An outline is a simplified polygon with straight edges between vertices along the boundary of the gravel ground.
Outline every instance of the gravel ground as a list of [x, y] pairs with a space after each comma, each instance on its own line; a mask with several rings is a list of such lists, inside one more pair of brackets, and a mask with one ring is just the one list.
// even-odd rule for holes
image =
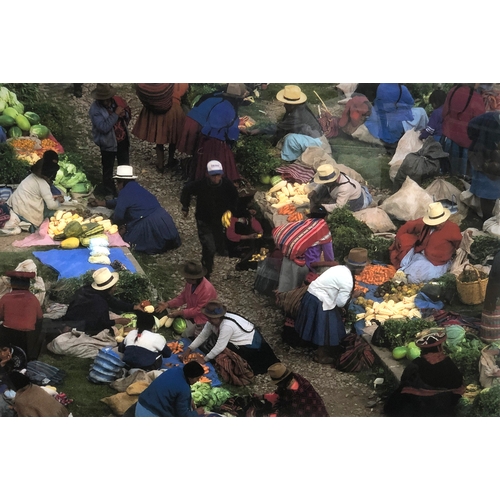
[[[253, 291], [255, 271], [235, 272], [234, 267], [237, 260], [217, 256], [211, 280], [228, 309], [242, 315], [261, 326], [263, 334], [279, 358], [293, 370], [307, 378], [323, 398], [331, 416], [380, 416], [381, 404], [376, 404], [377, 398], [373, 390], [356, 375], [340, 372], [329, 366], [312, 362], [311, 353], [303, 349], [293, 349], [281, 341], [280, 334], [284, 318], [282, 313], [272, 302], [270, 298], [258, 294]], [[164, 175], [156, 173], [154, 146], [138, 140], [131, 136], [131, 162], [139, 176], [138, 181], [153, 193], [172, 216], [177, 226], [183, 242], [180, 248], [156, 257], [159, 267], [164, 263], [179, 264], [188, 258], [200, 259], [201, 249], [197, 236], [193, 209], [187, 219], [182, 216], [179, 196], [182, 185], [182, 181], [179, 175], [168, 172]], [[92, 168], [100, 168], [100, 156], [98, 148], [93, 144], [90, 134], [90, 122], [88, 118], [88, 110], [92, 101], [90, 93], [96, 84], [84, 84], [82, 98], [78, 99], [73, 97], [67, 84], [45, 85], [44, 90], [54, 101], [63, 100], [74, 108], [74, 121], [69, 128], [79, 135], [82, 152], [90, 152], [92, 159]], [[132, 109], [133, 117], [130, 129], [139, 113], [141, 106], [130, 85], [116, 85], [119, 95], [127, 100]], [[258, 394], [274, 389], [267, 376], [263, 375], [257, 377], [250, 390]], [[179, 292], [183, 285], [183, 278], [175, 272], [172, 277]], [[9, 238], [2, 242], [3, 248], [8, 242]]]

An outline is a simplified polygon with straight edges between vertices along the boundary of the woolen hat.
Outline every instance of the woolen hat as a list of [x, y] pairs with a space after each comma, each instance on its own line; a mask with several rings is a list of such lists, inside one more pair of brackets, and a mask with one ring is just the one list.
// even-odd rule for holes
[[133, 167], [128, 165], [121, 165], [117, 167], [117, 169], [116, 173], [113, 177], [113, 178], [118, 179], [136, 179], [137, 177], [133, 172]]
[[90, 93], [91, 97], [97, 100], [104, 100], [108, 99], [112, 97], [116, 94], [116, 90], [109, 84], [98, 83], [95, 89]]
[[33, 279], [36, 277], [36, 273], [34, 272], [13, 271], [12, 271], [5, 271], [4, 275], [11, 278], [24, 279]]
[[367, 249], [358, 247], [356, 248], [352, 248], [349, 252], [348, 256], [344, 259], [345, 264], [349, 266], [358, 267], [366, 266], [370, 262], [368, 258], [368, 253]]
[[119, 278], [119, 274], [116, 272], [111, 272], [108, 268], [104, 267], [95, 271], [92, 276], [94, 280], [91, 286], [97, 290], [106, 290], [110, 288], [118, 282]]
[[278, 384], [292, 373], [283, 363], [275, 363], [269, 367], [267, 372], [273, 383]]
[[227, 313], [227, 308], [219, 301], [209, 301], [206, 305], [201, 311], [206, 317], [211, 318], [217, 318], [222, 317]]
[[451, 213], [449, 209], [443, 207], [443, 205], [439, 202], [434, 202], [429, 205], [427, 213], [423, 218], [423, 222], [428, 225], [433, 226], [438, 225], [446, 221], [450, 217]]
[[206, 270], [200, 262], [190, 260], [185, 262], [182, 266], [180, 272], [183, 277], [187, 279], [198, 279], [204, 277], [206, 274]]
[[207, 173], [210, 175], [222, 175], [223, 173], [223, 169], [222, 165], [219, 161], [215, 160], [212, 160], [208, 162], [207, 167]]
[[340, 174], [340, 170], [329, 164], [323, 164], [318, 167], [315, 175], [312, 181], [317, 184], [322, 184], [334, 182], [338, 178]]
[[226, 91], [222, 93], [223, 96], [228, 97], [239, 98], [243, 98], [247, 90], [244, 84], [238, 83], [228, 83], [227, 86]]
[[307, 97], [301, 90], [299, 86], [293, 85], [286, 85], [282, 90], [278, 92], [276, 96], [277, 100], [284, 103], [293, 104], [300, 104], [306, 101]]

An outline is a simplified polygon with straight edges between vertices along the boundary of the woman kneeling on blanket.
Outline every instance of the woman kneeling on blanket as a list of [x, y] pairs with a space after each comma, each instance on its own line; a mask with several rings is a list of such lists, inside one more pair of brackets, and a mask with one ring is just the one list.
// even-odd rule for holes
[[206, 353], [204, 357], [205, 362], [213, 361], [226, 347], [246, 360], [255, 375], [266, 373], [269, 366], [279, 361], [269, 345], [254, 324], [241, 316], [228, 312], [226, 307], [220, 301], [209, 301], [202, 311], [208, 320], [200, 334], [186, 350], [182, 358], [186, 358], [194, 349], [198, 348]]

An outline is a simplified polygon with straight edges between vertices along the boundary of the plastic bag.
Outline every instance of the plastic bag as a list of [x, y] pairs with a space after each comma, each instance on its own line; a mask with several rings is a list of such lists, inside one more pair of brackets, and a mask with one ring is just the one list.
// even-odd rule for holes
[[393, 223], [390, 218], [385, 211], [377, 207], [372, 208], [368, 208], [352, 213], [356, 218], [361, 221], [368, 225], [368, 226], [374, 233], [378, 233], [396, 231], [396, 227]]
[[26, 272], [34, 272], [36, 276], [31, 282], [30, 286], [30, 290], [37, 298], [42, 307], [45, 299], [46, 291], [45, 283], [43, 279], [37, 275], [37, 269], [36, 265], [32, 259], [27, 259], [18, 264], [15, 271]]
[[406, 221], [418, 219], [426, 214], [429, 204], [433, 202], [432, 197], [414, 181], [408, 177], [398, 192], [385, 200], [379, 208], [385, 211], [390, 216], [399, 220]]
[[4, 226], [0, 230], [0, 236], [9, 236], [19, 234], [23, 231], [20, 226], [21, 221], [16, 213], [11, 210], [10, 213], [10, 219], [5, 222]]
[[483, 225], [483, 231], [494, 236], [500, 237], [500, 214], [498, 214], [486, 220]]
[[397, 172], [403, 161], [408, 154], [415, 152], [421, 149], [423, 142], [419, 138], [420, 133], [412, 129], [404, 134], [399, 141], [394, 155], [389, 163], [390, 167], [389, 176], [393, 182]]
[[383, 146], [383, 144], [381, 140], [373, 136], [369, 131], [365, 124], [362, 124], [350, 135], [354, 138], [366, 143], [371, 144]]

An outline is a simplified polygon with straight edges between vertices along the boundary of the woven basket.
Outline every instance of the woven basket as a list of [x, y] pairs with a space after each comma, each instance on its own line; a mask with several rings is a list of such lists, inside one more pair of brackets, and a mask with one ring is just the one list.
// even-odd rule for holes
[[[458, 276], [456, 280], [457, 292], [462, 303], [469, 305], [476, 305], [484, 302], [488, 278], [481, 278], [478, 270], [473, 265], [467, 264], [464, 268], [463, 272]], [[472, 282], [465, 282], [461, 281], [465, 272], [468, 267], [472, 268], [475, 272], [477, 276], [477, 280]]]

